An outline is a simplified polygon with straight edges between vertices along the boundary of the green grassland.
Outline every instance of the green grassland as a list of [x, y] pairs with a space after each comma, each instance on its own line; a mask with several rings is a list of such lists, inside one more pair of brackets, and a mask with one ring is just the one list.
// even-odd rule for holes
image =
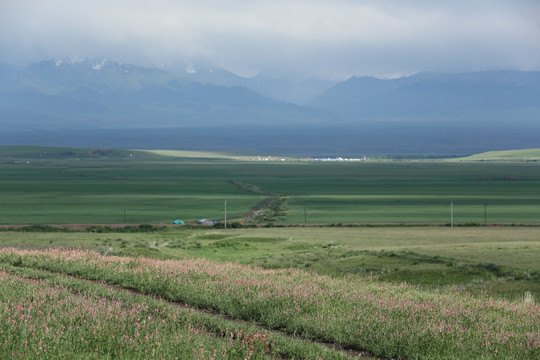
[[[61, 358], [113, 357], [118, 358], [148, 358], [155, 357], [191, 359], [319, 359], [363, 358], [372, 355], [379, 359], [537, 359], [540, 355], [540, 308], [528, 297], [520, 301], [508, 301], [485, 296], [473, 296], [455, 287], [433, 291], [403, 283], [395, 285], [381, 283], [368, 277], [333, 278], [295, 269], [269, 270], [247, 265], [217, 262], [199, 258], [173, 261], [109, 256], [90, 251], [57, 249], [43, 251], [0, 248], [0, 303], [2, 307], [0, 333], [4, 339], [0, 352], [2, 356]], [[223, 234], [204, 234], [214, 241], [228, 241]], [[351, 350], [348, 355], [338, 349]], [[252, 243], [263, 240], [251, 238]]]
[[[165, 258], [206, 257], [220, 261], [232, 261], [272, 268], [299, 267], [325, 274], [340, 276], [344, 274], [376, 275], [379, 279], [395, 282], [405, 281], [428, 286], [460, 285], [469, 289], [518, 298], [527, 290], [539, 295], [538, 240], [540, 236], [536, 227], [483, 227], [491, 224], [540, 223], [540, 164], [536, 162], [446, 162], [442, 161], [320, 162], [305, 159], [280, 161], [253, 161], [254, 157], [205, 153], [21, 147], [2, 147], [0, 151], [0, 224], [7, 226], [21, 224], [168, 224], [174, 220], [223, 219], [226, 199], [229, 223], [241, 221], [259, 225], [326, 224], [327, 228], [237, 229], [213, 235], [208, 232], [225, 230], [203, 228], [199, 229], [167, 228], [155, 233], [117, 234], [55, 233], [32, 234], [13, 232], [0, 232], [1, 244], [34, 247], [64, 246], [90, 248], [106, 253]], [[400, 227], [402, 223], [449, 224], [452, 201], [456, 227]], [[392, 224], [395, 228], [347, 228], [347, 223]], [[254, 215], [252, 209], [274, 198]]]
[[536, 161], [540, 160], [540, 149], [523, 149], [521, 150], [495, 151], [472, 155], [467, 157], [457, 159], [455, 160], [462, 161], [502, 161], [506, 160], [515, 161]]
[[97, 155], [88, 155], [89, 150], [20, 148], [19, 153], [8, 147], [8, 152], [2, 156], [0, 181], [2, 198], [0, 213], [0, 224], [89, 223], [132, 223], [168, 223], [177, 218], [193, 221], [203, 218], [218, 218], [223, 216], [223, 201], [228, 200], [230, 204], [228, 210], [232, 217], [245, 213], [265, 199], [264, 195], [247, 193], [230, 183], [228, 177], [218, 176], [227, 165], [217, 160], [202, 160], [198, 158], [169, 158], [146, 152], [106, 151]]
[[0, 224], [133, 223], [170, 223], [176, 217], [189, 222], [203, 218], [220, 220], [224, 217], [224, 201], [227, 201], [228, 218], [242, 218], [252, 209], [273, 196], [283, 196], [280, 210], [266, 219], [279, 223], [345, 223], [360, 222], [383, 223], [450, 223], [450, 202], [454, 203], [454, 219], [456, 223], [540, 223], [540, 164], [533, 162], [518, 162], [490, 163], [425, 161], [365, 162], [323, 162], [288, 159], [284, 161], [255, 161], [246, 156], [236, 158], [232, 155], [198, 153], [20, 147], [1, 147], [0, 152]]
[[0, 232], [0, 247], [43, 248], [56, 247], [93, 249], [104, 254], [139, 256], [163, 259], [207, 258], [221, 262], [232, 262], [257, 265], [266, 268], [299, 268], [325, 275], [338, 276], [376, 276], [379, 280], [397, 283], [406, 282], [430, 288], [457, 286], [475, 293], [485, 293], [514, 300], [521, 299], [527, 291], [540, 299], [540, 228], [534, 227], [346, 227], [316, 227], [225, 229], [202, 228], [198, 229], [176, 228], [169, 227], [147, 233], [85, 232], [68, 233], [64, 232], [34, 233], [8, 231]]
[[[341, 351], [307, 339], [301, 339], [245, 322], [237, 321], [165, 300], [145, 295], [140, 292], [112, 286], [29, 267], [11, 266], [6, 262], [1, 262], [0, 269], [0, 303], [4, 310], [0, 314], [0, 330], [3, 340], [0, 350], [0, 358], [53, 359], [84, 359], [89, 358], [112, 359], [147, 359], [152, 358], [175, 359], [306, 359], [310, 358], [339, 359], [350, 359], [353, 352]], [[362, 352], [362, 358], [371, 359]]]
[[[307, 159], [258, 161], [256, 156], [186, 152], [20, 147], [0, 147], [0, 226], [0, 302], [8, 311], [2, 313], [2, 357], [84, 358], [89, 357], [149, 358], [147, 350], [157, 351], [155, 357], [284, 359], [365, 357], [434, 359], [463, 358], [538, 358], [538, 301], [540, 294], [540, 226], [516, 224], [540, 223], [540, 164], [535, 161], [409, 161], [319, 162]], [[202, 226], [170, 226], [172, 220], [222, 219], [226, 199], [229, 228]], [[96, 224], [89, 229], [74, 231], [44, 226], [39, 224]], [[448, 226], [452, 202], [456, 227]], [[107, 225], [125, 222], [132, 225], [122, 229]], [[21, 315], [28, 321], [11, 325]], [[239, 228], [241, 222], [260, 227]], [[60, 249], [91, 249], [98, 253]], [[36, 341], [25, 342], [33, 330]], [[40, 313], [52, 314], [46, 323]], [[16, 224], [35, 224], [17, 229]]]

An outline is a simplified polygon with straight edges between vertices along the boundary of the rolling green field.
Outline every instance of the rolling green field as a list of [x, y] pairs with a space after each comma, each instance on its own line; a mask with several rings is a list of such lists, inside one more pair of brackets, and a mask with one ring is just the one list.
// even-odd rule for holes
[[[522, 223], [540, 223], [540, 164], [535, 161], [502, 162], [481, 160], [328, 162], [213, 153], [19, 147], [0, 147], [0, 269], [0, 319], [0, 358], [58, 358], [307, 359], [386, 358], [419, 359], [531, 359], [540, 357], [540, 307], [540, 226]], [[226, 200], [228, 226], [171, 226], [172, 220], [223, 219]], [[450, 202], [454, 210], [455, 227], [446, 226], [450, 221]], [[65, 230], [44, 224], [70, 224]], [[88, 228], [72, 224], [95, 224]]]
[[[207, 232], [222, 230], [203, 228], [193, 230], [177, 227], [166, 228], [154, 233], [101, 235], [82, 233], [36, 233], [0, 232], [0, 242], [3, 246], [54, 247], [82, 247], [106, 253], [164, 258], [204, 257], [219, 261], [231, 261], [271, 268], [297, 267], [335, 276], [346, 274], [374, 275], [381, 280], [395, 282], [403, 281], [432, 287], [458, 285], [477, 292], [483, 291], [513, 299], [522, 297], [526, 290], [540, 297], [538, 227], [491, 227], [483, 224], [540, 223], [540, 164], [536, 162], [473, 163], [456, 161], [430, 161], [319, 162], [308, 159], [271, 159], [276, 161], [258, 161], [258, 156], [169, 151], [142, 151], [22, 147], [2, 147], [0, 151], [0, 224], [7, 228], [21, 224], [170, 224], [175, 218], [190, 222], [205, 218], [223, 221], [225, 200], [230, 227], [239, 223], [263, 226], [297, 224], [326, 224], [327, 228], [239, 229], [223, 234], [203, 235]], [[401, 223], [450, 224], [450, 202], [453, 202], [455, 228], [444, 226], [403, 227]], [[374, 228], [347, 228], [347, 223], [367, 223], [373, 226], [389, 223], [396, 227]]]
[[96, 283], [84, 277], [66, 276], [67, 272], [57, 272], [17, 265], [9, 265], [9, 261], [1, 261], [0, 266], [0, 305], [3, 309], [0, 315], [1, 358], [48, 359], [86, 359], [90, 358], [111, 359], [230, 359], [299, 359], [318, 358], [343, 360], [358, 356], [370, 360], [365, 352], [341, 351], [337, 343], [335, 348], [307, 339], [303, 339], [242, 321], [235, 320], [172, 301], [154, 297], [131, 288], [110, 285], [103, 282]]
[[351, 276], [372, 276], [381, 281], [399, 284], [405, 282], [432, 289], [458, 287], [477, 294], [487, 294], [519, 302], [528, 291], [536, 299], [540, 298], [540, 227], [362, 227], [358, 228], [338, 227], [315, 227], [227, 229], [200, 228], [194, 229], [169, 227], [147, 232], [130, 233], [118, 232], [40, 232], [6, 231], [0, 232], [0, 247], [15, 247], [41, 249], [56, 247], [77, 249], [82, 248], [97, 251], [103, 254], [135, 257], [142, 256], [160, 259], [178, 259], [205, 258], [220, 262], [230, 262], [260, 266], [267, 269], [296, 268], [334, 277]]
[[455, 159], [458, 161], [524, 161], [536, 161], [540, 160], [540, 149], [524, 149], [520, 150], [500, 151], [494, 151], [472, 155], [467, 157]]
[[251, 222], [298, 223], [450, 223], [450, 203], [454, 203], [454, 222], [459, 223], [540, 223], [540, 164], [536, 162], [497, 163], [412, 161], [323, 162], [300, 160], [255, 161], [256, 157], [230, 155], [201, 153], [19, 147], [1, 147], [0, 155], [0, 224], [63, 224], [168, 223], [177, 218], [187, 221], [195, 221], [202, 218], [219, 220], [224, 218], [224, 202], [227, 201], [227, 218], [244, 218], [256, 206], [273, 197], [280, 196], [281, 202], [277, 210]]
[[[353, 350], [348, 356], [356, 358], [372, 355], [380, 359], [537, 359], [540, 355], [540, 308], [531, 301], [514, 302], [473, 296], [456, 288], [439, 291], [428, 291], [403, 283], [395, 285], [381, 283], [366, 277], [332, 278], [294, 269], [268, 270], [252, 266], [195, 259], [173, 261], [111, 256], [88, 251], [56, 249], [41, 250], [0, 249], [0, 304], [7, 310], [1, 313], [0, 336], [5, 337], [0, 354], [15, 357], [33, 357], [48, 352], [44, 357], [89, 357], [213, 359], [219, 358], [236, 359], [322, 359], [346, 358], [339, 349]], [[226, 326], [221, 315], [237, 321]], [[24, 344], [25, 333], [34, 335]], [[140, 299], [146, 295], [149, 302]]]

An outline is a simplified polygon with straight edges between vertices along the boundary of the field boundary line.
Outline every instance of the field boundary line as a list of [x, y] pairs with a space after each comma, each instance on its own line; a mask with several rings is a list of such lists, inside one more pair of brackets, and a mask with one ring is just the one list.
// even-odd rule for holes
[[[450, 223], [434, 223], [412, 222], [369, 222], [339, 223], [334, 222], [332, 223], [310, 223], [306, 224], [300, 223], [262, 223], [244, 226], [247, 228], [254, 227], [292, 228], [313, 227], [348, 228], [395, 227], [450, 227]], [[120, 229], [132, 227], [137, 227], [143, 225], [135, 223], [125, 224], [112, 223], [110, 224], [11, 224], [4, 224], [0, 225], [1, 231], [20, 231], [25, 228], [36, 226], [43, 226], [77, 232], [85, 232], [92, 228], [100, 227], [112, 229]], [[540, 227], [540, 222], [533, 223], [458, 223], [454, 223], [454, 227], [461, 228], [467, 228], [474, 227], [478, 228], [505, 227]], [[149, 224], [156, 228], [152, 231], [159, 231], [161, 228], [178, 227], [182, 225], [168, 224]], [[199, 228], [214, 229], [214, 227], [209, 225], [187, 224], [192, 228]], [[233, 221], [241, 218], [228, 219]], [[35, 232], [41, 232], [38, 228]], [[220, 231], [224, 228], [218, 228]]]

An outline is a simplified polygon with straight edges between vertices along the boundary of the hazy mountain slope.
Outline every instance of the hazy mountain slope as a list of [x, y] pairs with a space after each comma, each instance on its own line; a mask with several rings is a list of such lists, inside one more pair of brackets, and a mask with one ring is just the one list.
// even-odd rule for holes
[[0, 62], [0, 85], [6, 81], [15, 71], [15, 70], [16, 69], [11, 66], [2, 62]]
[[[77, 145], [139, 148], [204, 149], [251, 150], [304, 155], [331, 155], [387, 153], [442, 154], [465, 154], [496, 150], [540, 147], [540, 72], [499, 71], [461, 74], [419, 74], [406, 78], [383, 80], [367, 77], [350, 79], [331, 88], [310, 102], [312, 109], [267, 98], [245, 87], [231, 84], [247, 80], [225, 71], [190, 72], [208, 81], [195, 81], [193, 76], [182, 76], [166, 71], [117, 63], [103, 59], [87, 59], [75, 58], [41, 62], [20, 70], [0, 66], [0, 131], [0, 144], [39, 144], [73, 146]], [[272, 85], [261, 80], [258, 86], [272, 93]], [[229, 86], [211, 84], [210, 80], [224, 84]]]
[[263, 95], [277, 100], [291, 102], [297, 104], [304, 105], [317, 96], [335, 84], [335, 82], [327, 80], [312, 78], [291, 75], [290, 77], [283, 77], [262, 73], [247, 79], [245, 86]]
[[260, 73], [255, 76], [249, 77], [242, 77], [220, 67], [202, 64], [193, 65], [180, 61], [163, 67], [165, 69], [175, 73], [183, 78], [205, 83], [230, 87], [235, 86], [245, 87], [266, 97], [279, 101], [287, 102], [299, 105], [303, 105], [335, 84], [335, 81], [321, 79], [293, 74], [287, 76], [283, 75], [279, 76], [265, 73]]
[[[249, 123], [281, 124], [326, 121], [336, 118], [327, 112], [300, 107], [266, 98], [246, 88], [237, 86], [229, 87], [197, 82], [166, 71], [113, 62], [106, 59], [94, 59], [77, 58], [73, 59], [43, 61], [16, 72], [9, 73], [4, 79], [0, 94], [0, 128], [5, 130], [73, 128], [121, 128], [207, 126], [219, 124], [233, 126]], [[43, 120], [38, 121], [41, 113]]]
[[316, 108], [323, 108], [340, 114], [349, 120], [399, 120], [403, 121], [418, 120], [451, 120], [474, 121], [509, 120], [516, 117], [529, 121], [539, 120], [540, 108], [540, 72], [496, 71], [456, 74], [438, 74], [422, 73], [409, 77], [386, 80], [377, 79], [369, 77], [353, 78], [334, 86], [324, 93], [310, 101], [309, 105]]

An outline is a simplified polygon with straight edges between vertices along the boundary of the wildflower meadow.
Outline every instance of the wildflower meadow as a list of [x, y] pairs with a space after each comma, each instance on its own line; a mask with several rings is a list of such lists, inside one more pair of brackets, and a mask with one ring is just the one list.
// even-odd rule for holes
[[[22, 250], [7, 248], [0, 250], [0, 263], [5, 269], [32, 269], [110, 284], [216, 314], [224, 314], [234, 320], [245, 320], [288, 335], [314, 342], [323, 342], [358, 351], [380, 358], [415, 359], [540, 359], [540, 307], [533, 302], [511, 302], [488, 297], [470, 295], [460, 290], [426, 290], [406, 284], [394, 285], [360, 277], [334, 278], [293, 269], [267, 270], [253, 266], [214, 262], [202, 259], [168, 260], [106, 256], [90, 251], [57, 249], [43, 250]], [[62, 355], [62, 349], [74, 348], [87, 357], [174, 358], [171, 354], [190, 353], [187, 358], [200, 359], [235, 358], [256, 359], [275, 356], [278, 347], [268, 333], [253, 331], [246, 335], [210, 333], [202, 327], [179, 321], [178, 309], [165, 311], [150, 307], [143, 302], [126, 302], [100, 296], [78, 296], [65, 287], [41, 286], [38, 280], [21, 281], [15, 275], [4, 272], [0, 274], [0, 304], [3, 308], [0, 338], [4, 343], [0, 351], [4, 356], [24, 357], [28, 354], [48, 353]]]

